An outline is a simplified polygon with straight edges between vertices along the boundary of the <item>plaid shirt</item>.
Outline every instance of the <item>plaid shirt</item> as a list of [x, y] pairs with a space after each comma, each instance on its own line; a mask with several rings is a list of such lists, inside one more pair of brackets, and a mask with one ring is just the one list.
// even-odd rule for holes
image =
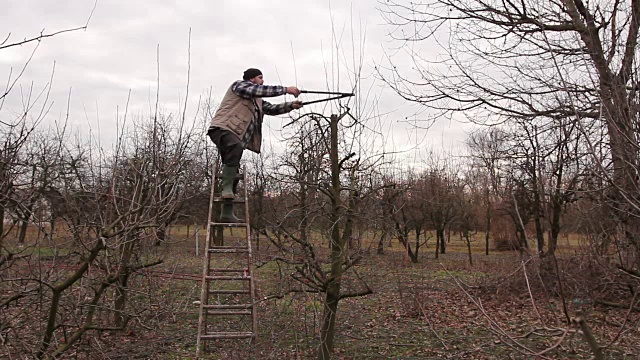
[[[259, 108], [256, 103], [256, 98], [269, 97], [273, 97], [286, 94], [286, 88], [282, 86], [278, 85], [273, 86], [269, 85], [258, 85], [246, 80], [238, 80], [232, 84], [231, 88], [234, 93], [239, 96], [253, 101], [254, 107], [253, 117], [249, 126], [244, 136], [241, 140], [244, 148], [246, 148], [254, 133], [261, 130], [262, 115]], [[269, 115], [278, 115], [290, 112], [293, 108], [291, 103], [272, 104], [263, 100], [262, 105], [263, 113]]]

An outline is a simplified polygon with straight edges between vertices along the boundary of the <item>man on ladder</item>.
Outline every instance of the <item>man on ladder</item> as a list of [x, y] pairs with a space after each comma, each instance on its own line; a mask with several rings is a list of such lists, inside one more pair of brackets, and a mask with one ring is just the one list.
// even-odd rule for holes
[[[243, 75], [243, 80], [235, 81], [226, 92], [218, 109], [212, 120], [207, 134], [216, 145], [223, 164], [221, 180], [222, 184], [221, 198], [226, 199], [234, 199], [234, 183], [244, 148], [260, 154], [262, 135], [262, 123], [264, 114], [271, 115], [280, 115], [302, 107], [303, 103], [299, 101], [287, 102], [274, 105], [262, 99], [264, 97], [270, 97], [291, 94], [297, 98], [300, 93], [299, 89], [294, 86], [264, 85], [263, 72], [254, 68], [248, 68]], [[220, 222], [235, 223], [242, 221], [233, 214], [233, 202], [225, 202], [222, 207]]]

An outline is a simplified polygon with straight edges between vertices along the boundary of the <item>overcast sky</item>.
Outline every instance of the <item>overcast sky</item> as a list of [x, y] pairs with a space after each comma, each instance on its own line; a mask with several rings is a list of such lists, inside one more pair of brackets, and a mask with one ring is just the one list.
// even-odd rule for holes
[[[32, 83], [37, 91], [49, 82], [55, 62], [55, 72], [50, 97], [51, 107], [43, 124], [50, 124], [65, 118], [69, 91], [69, 123], [83, 131], [90, 128], [103, 139], [113, 140], [117, 118], [121, 117], [130, 91], [129, 113], [147, 117], [155, 105], [159, 59], [160, 81], [160, 104], [167, 112], [180, 113], [185, 99], [188, 63], [189, 33], [191, 29], [191, 71], [187, 109], [187, 118], [195, 117], [198, 100], [210, 92], [214, 100], [220, 100], [231, 82], [240, 78], [247, 67], [257, 67], [263, 71], [266, 84], [297, 85], [300, 89], [325, 90], [335, 54], [332, 25], [341, 44], [342, 57], [350, 62], [354, 47], [363, 58], [363, 84], [369, 93], [369, 99], [377, 98], [388, 141], [395, 150], [405, 150], [416, 144], [423, 149], [430, 147], [448, 150], [464, 147], [463, 124], [440, 120], [426, 132], [417, 130], [398, 120], [416, 118], [417, 106], [405, 103], [375, 77], [374, 66], [397, 46], [388, 36], [390, 29], [376, 8], [380, 5], [375, 0], [343, 1], [314, 0], [302, 1], [276, 0], [264, 1], [152, 0], [98, 0], [87, 30], [61, 34], [42, 41], [16, 87], [0, 112], [0, 120], [11, 120], [22, 108], [22, 97]], [[48, 33], [84, 25], [94, 6], [93, 0], [6, 0], [0, 16], [0, 35], [3, 39], [10, 33], [9, 43], [32, 37], [43, 31]], [[18, 73], [29, 58], [37, 43], [0, 50], [0, 75], [3, 83]], [[271, 118], [266, 120], [266, 142], [278, 148], [278, 129], [286, 120]], [[352, 91], [346, 65], [340, 65], [340, 72], [345, 76], [339, 82], [330, 75], [331, 90]], [[400, 56], [396, 62], [401, 66], [410, 66]], [[282, 102], [283, 97], [271, 101]], [[313, 100], [309, 95], [302, 100]]]

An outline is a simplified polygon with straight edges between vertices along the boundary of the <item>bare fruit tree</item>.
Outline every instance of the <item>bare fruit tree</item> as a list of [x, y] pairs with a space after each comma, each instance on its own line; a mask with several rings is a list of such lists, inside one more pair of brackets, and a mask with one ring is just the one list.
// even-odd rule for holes
[[[491, 124], [507, 122], [515, 118], [523, 121], [565, 118], [573, 120], [582, 136], [583, 146], [591, 148], [590, 154], [599, 165], [595, 171], [607, 180], [609, 196], [607, 202], [611, 213], [617, 220], [628, 244], [638, 253], [638, 176], [638, 139], [636, 135], [638, 99], [637, 46], [640, 23], [640, 5], [636, 0], [607, 3], [585, 3], [581, 0], [564, 0], [560, 2], [522, 2], [433, 0], [409, 4], [386, 2], [382, 12], [397, 30], [393, 34], [398, 41], [419, 42], [441, 47], [442, 53], [439, 58], [413, 54], [414, 73], [395, 66], [381, 66], [380, 73], [395, 90], [406, 99], [420, 103], [432, 110], [434, 117], [459, 114], [476, 123]], [[606, 157], [602, 159], [590, 140], [593, 135], [585, 124], [592, 122], [599, 124], [606, 132]], [[451, 34], [447, 41], [439, 41], [439, 34]], [[638, 262], [630, 270], [637, 270]]]
[[[610, 275], [622, 271], [631, 280], [640, 270], [640, 218], [638, 136], [638, 38], [640, 26], [640, 2], [636, 0], [605, 2], [585, 2], [581, 0], [563, 0], [556, 2], [522, 1], [429, 0], [416, 3], [385, 2], [382, 12], [394, 30], [391, 35], [407, 46], [412, 68], [396, 66], [391, 56], [388, 63], [379, 67], [379, 73], [398, 94], [429, 109], [433, 121], [440, 118], [462, 118], [481, 125], [503, 126], [522, 136], [512, 144], [520, 160], [528, 158], [520, 169], [513, 167], [503, 186], [512, 201], [505, 197], [500, 201], [511, 218], [517, 233], [519, 246], [528, 248], [527, 228], [533, 228], [542, 255], [545, 225], [542, 216], [551, 217], [551, 236], [557, 238], [559, 222], [554, 219], [577, 191], [588, 195], [599, 215], [593, 228], [603, 229], [599, 238], [613, 248]], [[556, 144], [544, 143], [539, 129], [548, 129], [558, 135]], [[438, 48], [440, 52], [421, 53], [416, 43]], [[602, 349], [587, 339], [596, 358], [603, 358]], [[590, 167], [584, 167], [575, 161], [581, 155], [589, 158]], [[542, 205], [544, 192], [551, 193], [549, 206]], [[570, 317], [565, 305], [564, 311], [568, 322]], [[549, 252], [556, 251], [554, 242]]]

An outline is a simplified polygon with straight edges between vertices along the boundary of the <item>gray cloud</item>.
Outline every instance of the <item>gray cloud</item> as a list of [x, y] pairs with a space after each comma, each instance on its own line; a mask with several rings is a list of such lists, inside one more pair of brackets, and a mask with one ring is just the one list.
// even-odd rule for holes
[[[160, 102], [167, 111], [178, 112], [178, 104], [184, 102], [188, 64], [188, 34], [191, 27], [191, 82], [187, 116], [195, 116], [197, 101], [210, 87], [214, 97], [220, 99], [231, 82], [239, 78], [246, 67], [260, 67], [268, 83], [294, 84], [305, 89], [325, 89], [328, 78], [335, 84], [336, 50], [331, 39], [338, 38], [342, 55], [337, 57], [341, 64], [352, 64], [352, 46], [358, 55], [359, 39], [366, 32], [363, 73], [369, 77], [363, 83], [365, 89], [371, 86], [373, 95], [369, 99], [380, 98], [380, 113], [388, 114], [385, 118], [397, 148], [410, 148], [411, 142], [424, 137], [424, 133], [396, 120], [415, 114], [418, 109], [403, 102], [381, 84], [375, 82], [373, 63], [383, 58], [383, 49], [391, 46], [386, 35], [388, 30], [377, 10], [375, 0], [352, 3], [337, 1], [194, 1], [112, 1], [100, 0], [87, 30], [63, 34], [43, 41], [20, 82], [23, 88], [32, 82], [41, 88], [49, 81], [54, 61], [56, 70], [50, 98], [54, 103], [45, 123], [58, 120], [66, 114], [67, 97], [71, 88], [70, 122], [78, 127], [99, 129], [107, 141], [114, 136], [117, 110], [121, 116], [130, 90], [130, 114], [148, 114], [155, 101], [157, 81], [156, 54], [159, 45], [160, 79]], [[11, 0], [0, 16], [0, 21], [15, 40], [36, 35], [43, 29], [48, 32], [84, 25], [94, 3], [86, 0], [51, 1], [33, 0]], [[23, 65], [36, 44], [0, 50], [0, 81], [5, 82], [11, 70], [14, 75]], [[448, 148], [464, 139], [461, 125], [443, 121], [435, 124], [427, 137], [428, 143]], [[0, 120], [7, 120], [20, 109], [20, 92], [15, 90], [0, 113]], [[278, 143], [277, 131], [284, 121], [273, 119], [269, 120], [271, 143]], [[342, 65], [339, 91], [351, 91], [348, 71]], [[399, 59], [401, 66], [410, 66], [406, 60]]]

